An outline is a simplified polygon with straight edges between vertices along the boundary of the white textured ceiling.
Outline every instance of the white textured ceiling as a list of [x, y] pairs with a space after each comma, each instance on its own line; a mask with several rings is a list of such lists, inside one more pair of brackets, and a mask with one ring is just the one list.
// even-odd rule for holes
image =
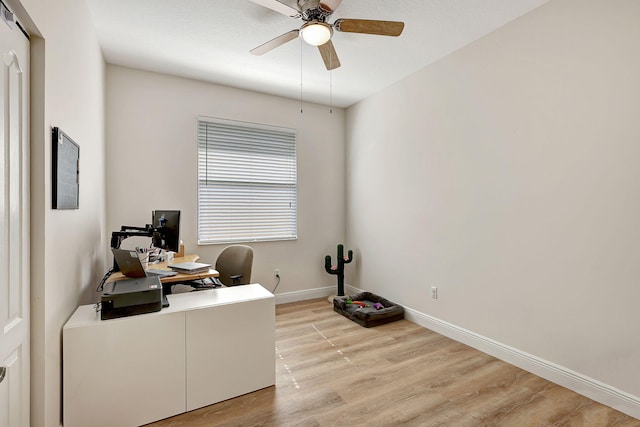
[[329, 105], [346, 107], [367, 97], [464, 46], [548, 1], [540, 0], [344, 0], [327, 22], [332, 23], [338, 18], [375, 19], [406, 22], [404, 31], [400, 37], [391, 37], [335, 32], [332, 39], [342, 66], [332, 72], [326, 71], [318, 49], [296, 39], [262, 56], [250, 55], [251, 49], [288, 31], [299, 28], [302, 21], [278, 13], [247, 0], [87, 0], [103, 53], [108, 63], [164, 73]]

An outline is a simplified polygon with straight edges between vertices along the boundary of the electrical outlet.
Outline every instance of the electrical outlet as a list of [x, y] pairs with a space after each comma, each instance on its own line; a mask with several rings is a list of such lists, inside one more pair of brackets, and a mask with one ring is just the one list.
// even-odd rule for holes
[[275, 278], [279, 278], [280, 276], [280, 271], [277, 267], [274, 271], [274, 276]]
[[431, 295], [432, 299], [438, 299], [438, 288], [436, 286], [432, 286], [434, 287], [431, 287]]

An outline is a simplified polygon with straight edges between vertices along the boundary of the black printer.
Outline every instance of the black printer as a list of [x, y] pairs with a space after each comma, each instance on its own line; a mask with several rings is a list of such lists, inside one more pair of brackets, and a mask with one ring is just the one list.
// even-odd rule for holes
[[101, 319], [103, 320], [159, 311], [163, 308], [163, 289], [159, 277], [153, 277], [145, 277], [111, 282], [105, 285], [105, 290], [101, 297]]

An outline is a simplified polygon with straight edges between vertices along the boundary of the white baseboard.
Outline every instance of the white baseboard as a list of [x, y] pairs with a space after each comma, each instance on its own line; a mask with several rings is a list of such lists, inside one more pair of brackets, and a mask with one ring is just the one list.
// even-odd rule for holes
[[276, 304], [282, 304], [313, 299], [327, 297], [333, 293], [335, 293], [335, 286], [328, 287], [318, 288], [308, 290], [298, 291], [276, 294]]
[[579, 373], [488, 338], [412, 309], [405, 307], [405, 319], [441, 334], [447, 337], [477, 349], [481, 351], [578, 393], [598, 402], [616, 409], [630, 416], [640, 419], [640, 398]]
[[[277, 294], [275, 295], [276, 299], [276, 304], [282, 304], [312, 299], [328, 297], [337, 293], [337, 289], [335, 285], [326, 287], [307, 290], [290, 292]], [[350, 285], [345, 285], [345, 294], [352, 294], [360, 292], [360, 290]]]
[[350, 295], [357, 294], [362, 292], [364, 291], [360, 289], [350, 285], [345, 284], [345, 293], [346, 295]]

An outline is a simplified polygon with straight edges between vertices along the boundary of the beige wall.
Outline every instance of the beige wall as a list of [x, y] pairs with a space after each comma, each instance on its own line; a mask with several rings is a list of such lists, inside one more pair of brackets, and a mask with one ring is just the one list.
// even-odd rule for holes
[[324, 255], [334, 253], [336, 244], [344, 239], [345, 198], [344, 193], [344, 110], [312, 104], [303, 104], [304, 113], [300, 114], [300, 101], [282, 98], [175, 77], [116, 66], [107, 65], [107, 223], [109, 231], [118, 230], [121, 225], [143, 225], [150, 222], [152, 209], [181, 209], [181, 236], [187, 252], [200, 254], [202, 261], [213, 262], [224, 245], [197, 245], [197, 147], [196, 120], [198, 115], [272, 125], [297, 129], [298, 185], [298, 239], [294, 241], [250, 243], [254, 250], [252, 281], [260, 283], [270, 290], [274, 288], [274, 269], [279, 267], [282, 280], [276, 294], [304, 291], [332, 285], [336, 280], [324, 272]]
[[[52, 2], [37, 0], [8, 1], [32, 34], [31, 43], [31, 108], [31, 260], [32, 324], [31, 343], [31, 426], [59, 426], [61, 422], [61, 331], [64, 324], [79, 304], [92, 302], [94, 289], [105, 270], [105, 244], [104, 221], [105, 216], [104, 159], [104, 63], [90, 20], [89, 10], [83, 0], [59, 0]], [[54, 125], [60, 127], [80, 145], [80, 210], [51, 210], [51, 129]]]
[[[640, 343], [636, 338], [640, 315], [640, 202], [639, 195], [640, 113], [640, 1], [555, 0], [347, 110], [348, 246], [358, 254], [350, 282], [420, 312], [562, 367], [629, 397], [640, 415]], [[430, 299], [430, 287], [439, 287], [439, 300]]]

